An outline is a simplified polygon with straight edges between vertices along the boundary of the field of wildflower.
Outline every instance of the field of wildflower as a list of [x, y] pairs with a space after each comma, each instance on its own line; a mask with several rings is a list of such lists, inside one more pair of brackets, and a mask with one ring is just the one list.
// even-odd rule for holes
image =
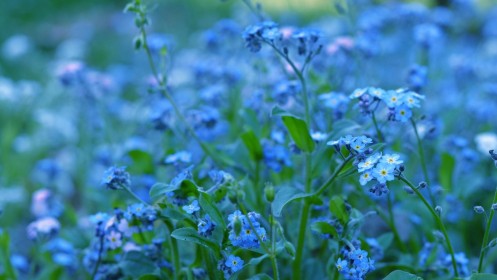
[[263, 0], [130, 0], [125, 1], [69, 0], [4, 0], [0, 9], [0, 200], [0, 279], [142, 279], [262, 279], [384, 279], [389, 280], [444, 279], [497, 280], [497, 221], [493, 221], [497, 206], [497, 3], [492, 0], [427, 0], [423, 1], [343, 0], [275, 1]]

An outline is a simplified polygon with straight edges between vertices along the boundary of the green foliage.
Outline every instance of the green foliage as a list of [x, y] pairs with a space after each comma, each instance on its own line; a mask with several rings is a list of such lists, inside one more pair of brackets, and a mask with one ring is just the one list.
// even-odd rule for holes
[[275, 194], [275, 199], [272, 204], [272, 212], [274, 216], [279, 217], [281, 216], [283, 208], [289, 203], [293, 201], [312, 196], [312, 194], [307, 194], [297, 189], [288, 187], [283, 187]]
[[386, 276], [383, 280], [422, 280], [422, 278], [410, 273], [403, 271], [399, 270], [395, 270]]

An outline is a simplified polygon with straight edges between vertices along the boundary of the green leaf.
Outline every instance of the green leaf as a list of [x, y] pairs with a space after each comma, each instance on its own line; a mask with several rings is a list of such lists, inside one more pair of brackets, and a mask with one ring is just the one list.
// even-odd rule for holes
[[220, 255], [220, 249], [219, 245], [212, 241], [199, 235], [197, 231], [195, 229], [191, 228], [187, 227], [189, 228], [183, 228], [177, 229], [171, 233], [171, 236], [179, 240], [187, 241], [195, 243], [205, 247], [211, 250], [218, 256]]
[[308, 127], [305, 121], [299, 118], [292, 116], [282, 116], [283, 123], [284, 123], [292, 138], [298, 148], [305, 152], [311, 153], [315, 147], [315, 143], [311, 136], [310, 136]]
[[330, 200], [329, 204], [329, 208], [332, 214], [334, 214], [343, 224], [347, 223], [348, 219], [348, 215], [346, 210], [344, 201], [341, 197], [337, 196], [333, 196]]
[[378, 237], [378, 242], [385, 251], [392, 243], [394, 238], [394, 237], [393, 233], [389, 232], [390, 233], [386, 233]]
[[403, 271], [399, 270], [395, 270], [386, 276], [383, 280], [422, 280], [422, 278], [410, 273]]
[[246, 280], [272, 280], [272, 278], [266, 274], [264, 273], [260, 273], [262, 274], [257, 274], [253, 276], [252, 276]]
[[275, 199], [272, 203], [272, 212], [274, 216], [279, 217], [281, 216], [281, 213], [284, 206], [289, 203], [295, 200], [304, 198], [312, 196], [312, 194], [308, 194], [301, 191], [297, 189], [288, 187], [284, 187], [279, 190], [275, 195]]
[[128, 169], [130, 173], [139, 174], [152, 174], [154, 171], [154, 161], [152, 155], [142, 150], [134, 149], [136, 150], [131, 150], [128, 152], [128, 156], [132, 159], [133, 163], [132, 165], [128, 167]]
[[159, 280], [163, 279], [158, 275], [152, 274], [147, 274], [142, 276], [138, 279], [141, 280]]
[[333, 123], [330, 138], [335, 140], [341, 137], [348, 135], [361, 128], [361, 126], [355, 122], [351, 120], [347, 119], [342, 119]]
[[497, 280], [497, 276], [496, 274], [480, 273], [476, 273], [471, 275], [470, 280]]
[[9, 234], [1, 229], [0, 230], [0, 261], [3, 265], [3, 276], [5, 276], [7, 280], [8, 279], [17, 279], [16, 273], [14, 268], [11, 263], [10, 258], [10, 238]]
[[183, 196], [187, 197], [191, 195], [196, 196], [198, 195], [198, 186], [193, 181], [186, 179], [182, 180], [178, 180], [176, 183], [172, 184], [157, 183], [152, 186], [150, 190], [149, 195], [153, 203], [154, 204], [160, 202], [165, 198], [167, 193], [175, 191], [180, 191]]
[[260, 161], [263, 157], [263, 152], [262, 147], [258, 138], [254, 132], [253, 130], [248, 130], [241, 135], [242, 140], [247, 148], [252, 159], [256, 161]]
[[199, 203], [203, 211], [205, 211], [212, 219], [217, 225], [222, 227], [222, 229], [226, 229], [226, 224], [222, 214], [217, 207], [210, 196], [207, 193], [201, 192], [199, 196]]
[[278, 106], [274, 106], [271, 112], [271, 117], [278, 116], [294, 116], [294, 115], [283, 109]]
[[328, 223], [326, 222], [320, 221], [322, 222], [317, 222], [311, 225], [311, 229], [319, 233], [324, 234], [329, 234], [335, 238], [338, 238], [338, 233], [334, 227]]
[[149, 258], [143, 253], [139, 251], [130, 251], [125, 254], [122, 260], [119, 265], [125, 275], [136, 279], [142, 276], [151, 274], [152, 273], [154, 274], [159, 272], [158, 266]]
[[447, 153], [442, 153], [441, 158], [441, 164], [439, 168], [439, 181], [442, 187], [447, 190], [450, 191], [452, 188], [452, 182], [453, 174], [456, 162], [454, 158], [454, 157]]

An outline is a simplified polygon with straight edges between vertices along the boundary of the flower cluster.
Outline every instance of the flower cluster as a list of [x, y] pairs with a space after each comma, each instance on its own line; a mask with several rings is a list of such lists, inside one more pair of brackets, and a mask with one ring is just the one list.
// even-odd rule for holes
[[372, 152], [366, 147], [373, 142], [372, 139], [365, 136], [360, 136], [356, 137], [349, 135], [348, 135], [336, 140], [327, 142], [327, 145], [332, 146], [339, 152], [340, 152], [342, 146], [344, 146], [350, 151], [355, 153], [356, 154], [360, 154], [362, 158], [365, 154], [368, 154]]
[[388, 119], [394, 121], [406, 122], [412, 117], [412, 108], [416, 108], [420, 107], [420, 102], [424, 97], [424, 96], [405, 88], [402, 88], [394, 90], [388, 90], [386, 91], [380, 88], [369, 87], [357, 89], [349, 96], [352, 99], [358, 99], [361, 112], [369, 114], [377, 109], [381, 101], [389, 108], [389, 115]]
[[260, 241], [265, 242], [267, 238], [266, 235], [266, 231], [264, 227], [262, 227], [259, 221], [261, 215], [254, 212], [249, 212], [246, 217], [238, 210], [228, 216], [230, 232], [229, 233], [229, 238], [233, 246], [239, 247], [247, 249], [260, 248]]
[[116, 190], [119, 189], [128, 188], [131, 184], [130, 175], [129, 173], [125, 171], [126, 167], [118, 167], [112, 166], [114, 167], [111, 167], [105, 172], [103, 177], [101, 181], [101, 185], [106, 186], [107, 188]]
[[339, 272], [343, 275], [345, 279], [358, 280], [364, 279], [367, 273], [375, 269], [374, 264], [374, 260], [368, 257], [368, 253], [364, 250], [352, 248], [353, 249], [345, 248], [342, 250], [342, 254], [344, 257], [344, 259], [339, 258], [336, 263], [336, 266]]
[[298, 56], [303, 56], [310, 59], [319, 53], [323, 47], [321, 40], [322, 34], [316, 30], [306, 29], [299, 30], [289, 27], [281, 28], [274, 22], [270, 21], [266, 21], [261, 23], [253, 25], [247, 27], [243, 33], [243, 39], [245, 40], [246, 46], [251, 52], [259, 52], [262, 47], [262, 43], [267, 43], [278, 49], [280, 51], [286, 56], [288, 56], [290, 47], [295, 49]]
[[374, 186], [369, 189], [371, 193], [377, 196], [381, 196], [389, 192], [385, 182], [394, 180], [395, 176], [395, 172], [398, 172], [400, 166], [403, 162], [398, 154], [386, 154], [376, 153], [369, 156], [363, 160], [357, 163], [358, 172], [360, 173], [360, 184], [363, 186], [367, 184], [368, 182], [373, 180], [377, 182]]

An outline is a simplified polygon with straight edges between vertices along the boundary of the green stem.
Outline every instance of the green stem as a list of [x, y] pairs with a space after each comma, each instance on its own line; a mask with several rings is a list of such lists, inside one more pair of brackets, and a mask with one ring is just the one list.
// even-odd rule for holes
[[265, 41], [288, 63], [294, 72], [297, 76], [301, 84], [302, 88], [302, 95], [304, 103], [305, 115], [305, 120], [309, 127], [310, 127], [310, 113], [308, 97], [307, 88], [306, 82], [303, 74], [296, 66], [289, 57], [289, 56], [284, 53], [280, 50], [273, 44], [271, 42]]
[[145, 205], [151, 206], [150, 205], [139, 197], [128, 187], [124, 185], [122, 185], [120, 186], [124, 188], [122, 189], [124, 189], [132, 196], [137, 200], [144, 204]]
[[396, 229], [395, 217], [393, 213], [392, 200], [390, 194], [387, 194], [387, 205], [389, 216], [388, 222], [393, 233], [397, 244], [401, 247], [400, 248], [403, 252], [407, 252], [407, 249], [405, 245], [402, 241], [398, 232], [397, 227]]
[[353, 155], [349, 155], [334, 172], [327, 181], [320, 186], [318, 190], [314, 193], [314, 196], [318, 196], [323, 193], [326, 189], [327, 188], [331, 185], [338, 175], [340, 173], [350, 160], [351, 160], [355, 157]]
[[296, 252], [295, 259], [293, 265], [293, 275], [294, 279], [300, 279], [301, 275], [302, 261], [304, 245], [306, 230], [307, 232], [307, 224], [309, 217], [311, 204], [308, 199], [304, 199], [304, 206], [303, 206], [300, 218], [300, 227]]
[[[171, 257], [173, 264], [174, 269], [173, 276], [174, 274], [174, 279], [178, 279], [179, 273], [181, 271], [181, 267], [179, 254], [177, 240], [171, 236], [169, 236], [171, 247]], [[172, 233], [174, 229], [173, 225], [167, 222], [165, 222], [166, 227], [167, 227], [170, 234]]]
[[[293, 265], [293, 273], [294, 277], [301, 277], [302, 260], [306, 234], [307, 230], [307, 225], [309, 217], [311, 204], [308, 199], [303, 199], [303, 205], [300, 219], [298, 240], [295, 258]], [[312, 169], [311, 154], [306, 153], [304, 158], [305, 162], [305, 193], [311, 193]]]
[[152, 72], [154, 77], [159, 85], [159, 91], [165, 96], [172, 106], [175, 113], [178, 118], [183, 124], [187, 130], [191, 135], [195, 141], [199, 144], [204, 153], [210, 157], [216, 164], [220, 166], [217, 158], [208, 147], [198, 136], [194, 130], [188, 122], [180, 110], [179, 107], [174, 100], [171, 95], [167, 90], [167, 86], [163, 78], [159, 74], [153, 60], [152, 54], [148, 46], [147, 39], [147, 34], [143, 25], [140, 30], [143, 40], [143, 47], [146, 52], [148, 61]]
[[380, 129], [379, 128], [375, 115], [374, 111], [370, 114], [372, 114], [372, 120], [375, 127], [378, 139], [379, 142], [382, 143], [384, 142], [384, 138]]
[[416, 139], [417, 140], [418, 152], [420, 158], [422, 169], [423, 174], [426, 182], [428, 186], [428, 191], [430, 199], [432, 206], [436, 206], [436, 202], [432, 191], [429, 177], [425, 158], [424, 153], [423, 145], [418, 132], [417, 126], [413, 118], [410, 119], [410, 120], [415, 133]]
[[452, 246], [446, 229], [442, 221], [440, 216], [436, 213], [434, 209], [428, 202], [416, 187], [411, 182], [401, 175], [402, 176], [398, 176], [398, 179], [402, 181], [408, 185], [415, 193], [418, 196], [434, 218], [444, 237], [446, 242], [447, 248], [451, 256], [452, 263], [454, 271], [455, 277], [459, 277], [459, 274], [457, 268], [457, 263], [456, 263], [454, 251]]
[[[479, 258], [478, 273], [482, 273], [483, 263], [483, 259], [485, 254], [486, 246], [488, 245], [488, 241], [492, 220], [495, 213], [495, 210], [491, 210], [491, 212], [487, 221], [486, 227], [482, 243], [481, 250]], [[493, 204], [497, 203], [497, 188], [492, 202], [492, 204]]]
[[98, 271], [99, 266], [101, 262], [101, 259], [103, 251], [104, 236], [102, 235], [99, 240], [100, 245], [98, 253], [97, 261], [95, 265], [94, 269], [92, 273], [91, 279], [95, 279], [95, 277]]
[[[276, 233], [274, 217], [271, 213], [270, 215], [271, 231], [271, 245], [272, 249], [271, 260], [273, 272], [273, 279], [275, 280], [279, 280], [279, 273], [277, 261], [276, 256]], [[271, 208], [271, 212], [272, 214], [272, 210]]]
[[255, 163], [254, 185], [254, 187], [255, 191], [256, 189], [256, 204], [258, 209], [262, 209], [263, 205], [263, 192], [264, 194], [263, 188], [259, 182], [260, 180], [260, 162], [258, 159]]
[[[269, 249], [265, 244], [255, 228], [251, 220], [247, 218], [247, 219], [252, 230], [256, 236], [261, 246], [265, 252], [267, 254], [271, 256], [272, 252]], [[244, 215], [248, 217], [248, 213], [246, 210], [246, 209], [242, 203], [238, 202], [238, 205], [241, 211]]]

